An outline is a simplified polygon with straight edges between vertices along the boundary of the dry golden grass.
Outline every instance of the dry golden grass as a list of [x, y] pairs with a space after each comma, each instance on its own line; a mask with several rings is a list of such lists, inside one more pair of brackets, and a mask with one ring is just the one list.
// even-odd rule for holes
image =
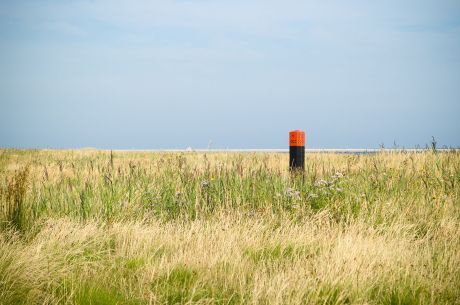
[[286, 169], [287, 154], [210, 154], [114, 153], [90, 150], [70, 151], [30, 151], [2, 150], [0, 154], [1, 217], [0, 244], [0, 304], [414, 304], [459, 304], [460, 294], [460, 156], [459, 152], [437, 153], [380, 153], [373, 155], [308, 154], [306, 175], [292, 177]]

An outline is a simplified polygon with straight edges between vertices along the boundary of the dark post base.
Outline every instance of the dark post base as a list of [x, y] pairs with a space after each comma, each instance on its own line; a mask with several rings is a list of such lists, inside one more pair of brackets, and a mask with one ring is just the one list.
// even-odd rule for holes
[[305, 147], [303, 146], [290, 146], [289, 151], [289, 166], [290, 170], [304, 170], [305, 151]]

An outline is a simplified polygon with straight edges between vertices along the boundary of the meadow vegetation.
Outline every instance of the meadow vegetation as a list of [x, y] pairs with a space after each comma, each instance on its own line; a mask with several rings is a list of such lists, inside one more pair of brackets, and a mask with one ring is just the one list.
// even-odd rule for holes
[[280, 153], [179, 153], [117, 152], [90, 150], [24, 150], [2, 149], [0, 153], [0, 304], [402, 304], [460, 304], [460, 152], [382, 152], [366, 155], [324, 154], [307, 154], [305, 174], [290, 174], [287, 168], [288, 155]]

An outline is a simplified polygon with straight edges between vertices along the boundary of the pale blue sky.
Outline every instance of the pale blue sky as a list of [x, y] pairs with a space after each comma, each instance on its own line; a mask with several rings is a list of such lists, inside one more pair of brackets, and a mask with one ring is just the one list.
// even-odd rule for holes
[[441, 145], [460, 146], [460, 1], [297, 1], [243, 0], [120, 1], [114, 0], [70, 1], [0, 1], [0, 147], [109, 148], [206, 148], [211, 139], [213, 148], [287, 148], [288, 130], [300, 128], [307, 131], [307, 146], [317, 148], [376, 148], [383, 142], [387, 147], [425, 145], [434, 135]]

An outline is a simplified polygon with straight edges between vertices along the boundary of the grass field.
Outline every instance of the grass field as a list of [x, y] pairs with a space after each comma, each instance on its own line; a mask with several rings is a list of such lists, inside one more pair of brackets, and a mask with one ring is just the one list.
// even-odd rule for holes
[[287, 171], [288, 155], [278, 153], [146, 153], [81, 150], [67, 151], [2, 149], [0, 155], [0, 304], [460, 304], [460, 152], [387, 153], [383, 152], [369, 155], [307, 154], [305, 175], [292, 175]]

